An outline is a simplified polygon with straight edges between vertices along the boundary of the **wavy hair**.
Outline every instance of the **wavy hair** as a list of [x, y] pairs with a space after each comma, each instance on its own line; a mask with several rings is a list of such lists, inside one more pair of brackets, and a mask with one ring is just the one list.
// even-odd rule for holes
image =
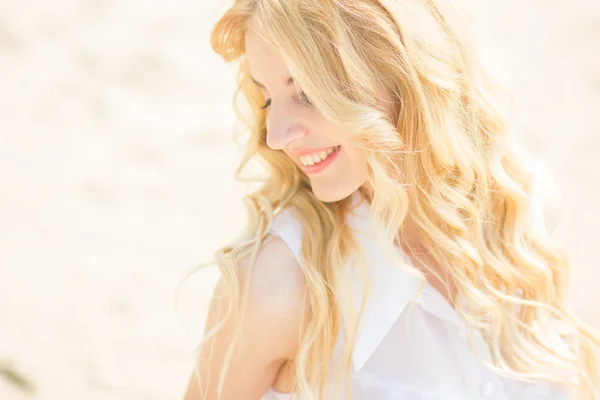
[[[341, 328], [339, 268], [356, 248], [351, 232], [344, 222], [350, 207], [349, 198], [333, 203], [320, 202], [312, 193], [307, 177], [283, 152], [270, 149], [266, 143], [266, 114], [263, 95], [252, 82], [245, 52], [245, 32], [256, 27], [281, 54], [292, 76], [321, 114], [341, 125], [366, 153], [370, 174], [365, 186], [372, 213], [385, 223], [382, 238], [389, 249], [396, 242], [409, 245], [400, 228], [409, 220], [416, 228], [421, 244], [439, 265], [448, 266], [449, 280], [456, 289], [457, 303], [468, 305], [459, 309], [471, 329], [480, 329], [489, 346], [494, 361], [489, 366], [501, 374], [521, 380], [541, 379], [576, 388], [580, 398], [593, 398], [598, 382], [596, 347], [600, 342], [598, 334], [569, 311], [565, 300], [570, 267], [567, 259], [531, 221], [536, 177], [529, 166], [531, 159], [514, 138], [511, 120], [495, 100], [507, 92], [488, 76], [479, 61], [470, 15], [453, 0], [236, 0], [214, 25], [211, 34], [211, 48], [227, 62], [238, 62], [238, 86], [233, 103], [242, 127], [237, 137], [246, 149], [235, 177], [240, 180], [250, 161], [259, 160], [267, 171], [255, 191], [245, 197], [249, 222], [243, 234], [214, 255], [231, 298], [224, 320], [205, 335], [205, 340], [217, 333], [227, 319], [237, 320], [244, 313], [247, 282], [240, 282], [236, 263], [247, 256], [250, 269], [262, 244], [267, 240], [274, 216], [282, 209], [293, 209], [305, 228], [301, 267], [306, 279], [307, 300], [310, 313], [294, 365], [296, 378], [295, 393], [310, 399], [322, 398], [330, 367], [328, 361]], [[394, 94], [400, 106], [397, 115], [387, 115], [378, 107], [377, 88], [380, 84]], [[349, 372], [355, 329], [349, 331], [338, 379]], [[221, 387], [234, 350], [234, 339], [221, 374]]]

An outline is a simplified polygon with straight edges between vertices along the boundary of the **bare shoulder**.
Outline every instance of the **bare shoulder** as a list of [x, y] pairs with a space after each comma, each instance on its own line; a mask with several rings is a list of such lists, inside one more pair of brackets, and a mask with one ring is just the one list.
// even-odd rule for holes
[[[300, 326], [300, 316], [304, 307], [304, 293], [305, 283], [303, 274], [297, 261], [285, 241], [278, 236], [270, 235], [266, 239], [259, 250], [254, 263], [250, 263], [249, 255], [238, 262], [237, 267], [241, 285], [249, 279], [245, 317], [243, 326], [247, 333], [241, 340], [254, 347], [262, 343], [270, 349], [264, 349], [264, 355], [274, 358], [292, 358], [299, 343], [298, 333]], [[217, 290], [220, 297], [229, 296], [222, 280]]]
[[[237, 336], [238, 343], [230, 360], [221, 399], [259, 399], [273, 384], [282, 366], [296, 355], [303, 329], [305, 306], [305, 281], [299, 264], [284, 240], [277, 236], [268, 236], [259, 251], [253, 264], [248, 256], [240, 260], [235, 267], [238, 273], [240, 287], [249, 279], [247, 301], [243, 319], [229, 320], [203, 345], [197, 363], [197, 373], [190, 382], [185, 400], [199, 398], [211, 399], [216, 398], [216, 389], [220, 372], [228, 358], [227, 354], [231, 344]], [[207, 332], [216, 326], [223, 320], [230, 296], [225, 280], [220, 278], [210, 305], [206, 326]], [[199, 397], [199, 387], [209, 387], [209, 393]]]
[[[267, 308], [271, 311], [275, 311], [279, 307], [283, 307], [279, 311], [288, 313], [294, 309], [302, 306], [302, 299], [305, 287], [305, 280], [301, 268], [292, 252], [284, 240], [278, 236], [272, 235], [266, 239], [257, 255], [254, 265], [250, 266], [248, 257], [242, 260], [238, 266], [241, 278], [247, 278], [250, 273], [250, 283], [249, 296], [255, 305], [261, 308]], [[273, 304], [274, 300], [278, 304]]]

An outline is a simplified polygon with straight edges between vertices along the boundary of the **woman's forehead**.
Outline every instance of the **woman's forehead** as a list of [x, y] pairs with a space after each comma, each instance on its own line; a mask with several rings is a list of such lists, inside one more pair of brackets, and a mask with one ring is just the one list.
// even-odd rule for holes
[[283, 84], [288, 85], [294, 82], [289, 82], [290, 73], [288, 68], [277, 49], [257, 31], [249, 29], [245, 37], [246, 47], [246, 56], [252, 76], [259, 86], [266, 86], [272, 84]]

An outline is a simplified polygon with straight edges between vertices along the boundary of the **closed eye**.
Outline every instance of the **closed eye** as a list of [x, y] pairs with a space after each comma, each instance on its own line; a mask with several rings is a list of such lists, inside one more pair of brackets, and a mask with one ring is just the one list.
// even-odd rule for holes
[[301, 92], [300, 94], [300, 98], [303, 105], [306, 106], [310, 106], [314, 105], [312, 103], [308, 98], [304, 92]]
[[[304, 92], [300, 92], [300, 98], [299, 102], [304, 106], [309, 107], [313, 105]], [[261, 107], [261, 109], [265, 109], [269, 107], [271, 104], [271, 99], [268, 99], [265, 104]]]
[[265, 105], [262, 106], [261, 109], [265, 109], [271, 105], [271, 99], [268, 99], [265, 104]]

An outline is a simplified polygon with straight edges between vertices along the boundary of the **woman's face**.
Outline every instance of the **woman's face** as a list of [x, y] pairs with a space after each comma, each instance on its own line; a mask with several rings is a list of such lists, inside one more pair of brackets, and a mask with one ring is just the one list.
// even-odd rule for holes
[[297, 164], [309, 178], [313, 192], [317, 198], [324, 202], [330, 202], [340, 200], [350, 195], [365, 183], [368, 175], [367, 161], [364, 154], [335, 123], [327, 119], [314, 108], [302, 93], [302, 89], [294, 82], [284, 62], [276, 50], [254, 30], [250, 29], [246, 36], [246, 53], [252, 77], [266, 99], [267, 117], [266, 123], [267, 131], [267, 145], [274, 150], [281, 150]]

